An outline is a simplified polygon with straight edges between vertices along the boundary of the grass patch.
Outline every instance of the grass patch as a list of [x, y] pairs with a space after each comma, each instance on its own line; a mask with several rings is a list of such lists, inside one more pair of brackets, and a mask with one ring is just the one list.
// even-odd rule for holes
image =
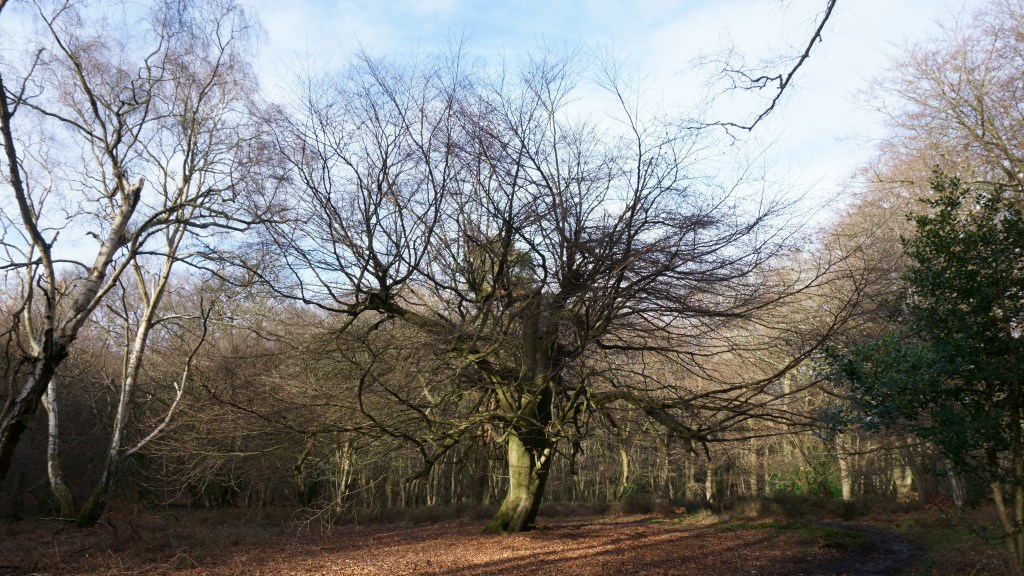
[[609, 504], [603, 502], [583, 503], [555, 502], [542, 503], [538, 517], [543, 519], [564, 518], [599, 517], [609, 512]]
[[[871, 541], [870, 535], [860, 531], [831, 526], [812, 524], [793, 521], [772, 519], [759, 521], [731, 520], [719, 520], [709, 523], [722, 531], [740, 531], [763, 530], [792, 534], [809, 543], [815, 543], [818, 547], [835, 550], [844, 554], [858, 552], [867, 548]], [[667, 518], [650, 518], [650, 523], [668, 525], [708, 525], [708, 515], [698, 515]]]
[[844, 553], [851, 553], [861, 551], [869, 545], [871, 537], [863, 532], [839, 527], [810, 524], [788, 521], [771, 520], [766, 522], [758, 522], [726, 521], [721, 524], [722, 528], [728, 530], [771, 530], [796, 534], [804, 539], [816, 541], [820, 547], [834, 550]]
[[1007, 567], [1005, 545], [992, 508], [982, 508], [959, 512], [952, 510], [928, 511], [891, 518], [886, 524], [888, 529], [914, 542], [919, 548], [911, 574], [1010, 574]]

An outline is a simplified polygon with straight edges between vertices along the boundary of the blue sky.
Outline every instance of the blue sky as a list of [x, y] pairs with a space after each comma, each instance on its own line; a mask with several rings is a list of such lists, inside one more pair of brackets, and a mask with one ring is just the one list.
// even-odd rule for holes
[[[660, 106], [687, 108], [708, 93], [700, 69], [693, 68], [695, 59], [733, 45], [752, 62], [773, 54], [798, 54], [825, 5], [824, 0], [500, 0], [341, 0], [248, 0], [270, 35], [260, 53], [260, 66], [269, 87], [285, 85], [292, 71], [301, 68], [332, 68], [360, 45], [375, 55], [400, 56], [441, 46], [451, 38], [465, 35], [475, 53], [487, 58], [513, 57], [545, 41], [614, 51], [627, 61], [627, 68], [646, 78], [650, 98]], [[780, 108], [759, 130], [758, 138], [775, 143], [771, 153], [775, 170], [796, 187], [823, 198], [835, 198], [853, 171], [870, 156], [870, 139], [882, 134], [881, 118], [862, 103], [862, 92], [905, 44], [937, 33], [937, 22], [985, 4], [983, 0], [840, 0], [823, 39]], [[720, 99], [717, 112], [724, 120], [743, 120], [754, 103]]]
[[[259, 66], [267, 91], [281, 95], [298, 71], [338, 67], [359, 46], [376, 55], [400, 57], [444, 45], [453, 37], [465, 36], [474, 54], [494, 61], [524, 53], [543, 41], [600, 50], [612, 49], [626, 61], [626, 69], [645, 78], [645, 96], [652, 105], [686, 110], [709, 94], [703, 78], [711, 70], [694, 68], [695, 59], [734, 45], [751, 63], [769, 55], [795, 55], [802, 49], [825, 4], [823, 0], [251, 0], [241, 0], [252, 8], [269, 34], [259, 50]], [[987, 0], [840, 0], [823, 40], [800, 73], [795, 85], [776, 112], [757, 129], [758, 140], [773, 143], [768, 156], [776, 179], [790, 182], [796, 193], [807, 192], [826, 200], [839, 198], [852, 173], [871, 156], [871, 140], [884, 134], [880, 116], [861, 102], [869, 81], [883, 70], [902, 46], [938, 33], [938, 23], [985, 5]], [[757, 103], [720, 97], [715, 114], [722, 120], [745, 120]], [[7, 38], [19, 31], [17, 10], [4, 14]]]

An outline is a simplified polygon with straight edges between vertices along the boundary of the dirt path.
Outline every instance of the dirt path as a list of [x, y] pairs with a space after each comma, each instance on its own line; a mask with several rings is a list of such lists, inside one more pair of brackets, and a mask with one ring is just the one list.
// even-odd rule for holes
[[868, 543], [863, 551], [844, 556], [827, 563], [821, 568], [824, 574], [836, 574], [846, 576], [888, 576], [901, 574], [915, 557], [916, 549], [913, 543], [898, 535], [862, 525], [830, 522], [813, 522], [811, 525], [860, 533], [868, 539]]

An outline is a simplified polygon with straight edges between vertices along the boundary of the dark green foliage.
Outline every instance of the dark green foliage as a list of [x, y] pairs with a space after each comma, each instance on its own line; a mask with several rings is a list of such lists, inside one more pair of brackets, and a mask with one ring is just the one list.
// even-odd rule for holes
[[1021, 382], [1022, 361], [1020, 332], [1024, 321], [1024, 235], [1020, 193], [1000, 187], [967, 188], [956, 178], [937, 173], [932, 182], [933, 199], [927, 200], [929, 211], [911, 217], [917, 228], [914, 237], [903, 241], [908, 262], [905, 303], [895, 326], [887, 335], [832, 356], [837, 378], [851, 384], [860, 397], [867, 427], [906, 427], [935, 444], [962, 470], [974, 470], [993, 480], [1007, 480], [1006, 469], [999, 455], [1012, 448], [1020, 429], [1022, 413]]

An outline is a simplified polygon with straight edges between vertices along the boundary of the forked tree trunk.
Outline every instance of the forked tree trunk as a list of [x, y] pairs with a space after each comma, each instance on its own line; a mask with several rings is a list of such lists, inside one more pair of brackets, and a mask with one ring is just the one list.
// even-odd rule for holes
[[671, 437], [667, 434], [659, 443], [658, 449], [657, 464], [656, 485], [652, 487], [652, 501], [655, 511], [660, 512], [664, 512], [672, 508], [671, 465], [670, 459], [671, 451]]
[[510, 431], [507, 442], [508, 454], [509, 486], [508, 491], [496, 515], [484, 530], [490, 533], [499, 533], [528, 531], [534, 527], [536, 518], [543, 496], [554, 447], [545, 437], [525, 441]]
[[484, 531], [492, 533], [520, 532], [532, 529], [541, 503], [556, 442], [549, 438], [546, 427], [552, 420], [552, 410], [555, 370], [553, 358], [558, 335], [558, 323], [547, 323], [545, 318], [558, 315], [548, 305], [538, 289], [531, 298], [523, 316], [521, 339], [522, 362], [519, 381], [513, 386], [496, 379], [498, 398], [502, 408], [520, 416], [519, 421], [511, 424], [507, 433], [507, 446], [509, 477], [508, 491], [497, 513]]

